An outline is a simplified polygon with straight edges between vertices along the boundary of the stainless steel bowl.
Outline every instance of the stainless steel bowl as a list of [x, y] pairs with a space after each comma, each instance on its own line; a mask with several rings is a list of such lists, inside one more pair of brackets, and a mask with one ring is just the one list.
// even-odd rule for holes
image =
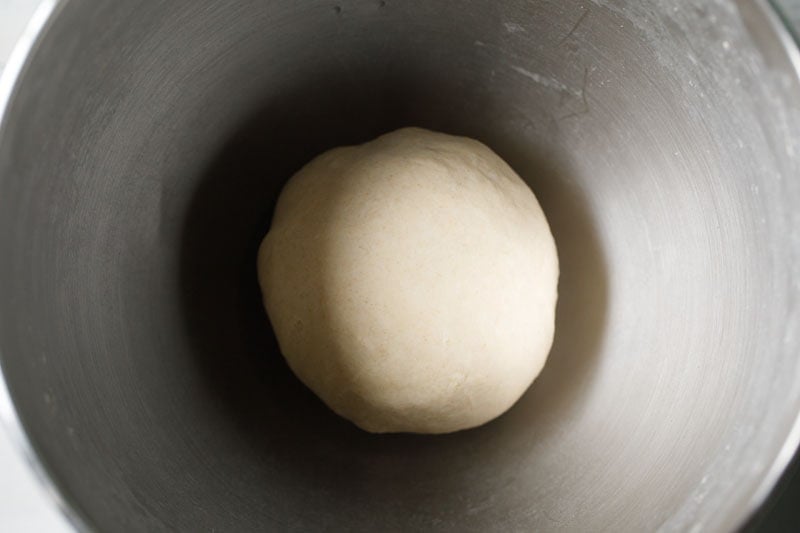
[[[187, 0], [120, 2], [65, 0], [39, 13], [44, 26], [22, 67], [4, 78], [7, 97], [0, 138], [0, 358], [10, 397], [36, 459], [58, 490], [79, 527], [104, 531], [726, 531], [739, 526], [766, 495], [800, 439], [800, 87], [797, 71], [800, 55], [764, 0], [717, 1], [345, 0]], [[558, 243], [562, 267], [556, 343], [545, 371], [515, 409], [482, 428], [445, 436], [371, 435], [334, 416], [291, 375], [279, 354], [259, 301], [254, 258], [281, 184], [302, 164], [327, 147], [362, 141], [405, 124], [476, 137], [505, 157], [538, 193]]]

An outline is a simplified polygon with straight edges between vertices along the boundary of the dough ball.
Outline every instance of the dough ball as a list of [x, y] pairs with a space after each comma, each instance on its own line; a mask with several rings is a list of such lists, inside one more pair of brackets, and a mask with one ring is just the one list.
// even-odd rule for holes
[[533, 193], [517, 174], [489, 148], [474, 140], [407, 127], [362, 145], [337, 148], [319, 155], [291, 178], [280, 195], [270, 230], [259, 249], [258, 272], [265, 306], [282, 352], [291, 368], [332, 410], [370, 432], [445, 433], [481, 425], [506, 411], [519, 399], [543, 367], [553, 340], [558, 271], [557, 252], [547, 221]]

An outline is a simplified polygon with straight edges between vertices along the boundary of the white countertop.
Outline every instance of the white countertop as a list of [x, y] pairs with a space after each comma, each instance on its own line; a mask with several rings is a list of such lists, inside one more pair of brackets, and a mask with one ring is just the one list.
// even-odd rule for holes
[[38, 4], [38, 0], [0, 0], [0, 69], [2, 69], [9, 54], [14, 44], [21, 33], [26, 23]]
[[[0, 427], [0, 531], [4, 533], [66, 533], [72, 531], [25, 461], [23, 457], [12, 442], [4, 428]], [[0, 0], [0, 72], [2, 70], [14, 44], [22, 32], [28, 20], [38, 4], [38, 0]]]

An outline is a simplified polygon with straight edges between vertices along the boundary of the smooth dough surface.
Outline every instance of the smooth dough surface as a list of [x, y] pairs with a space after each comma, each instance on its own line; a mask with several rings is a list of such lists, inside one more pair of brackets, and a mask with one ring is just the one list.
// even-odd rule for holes
[[518, 400], [543, 368], [553, 340], [558, 272], [557, 252], [547, 221], [532, 191], [502, 159], [476, 140], [407, 127], [382, 136], [363, 145], [335, 148], [315, 158], [291, 178], [280, 195], [270, 230], [259, 247], [258, 272], [264, 303], [284, 357], [295, 374], [335, 412], [370, 432], [444, 433], [481, 425], [506, 411]]

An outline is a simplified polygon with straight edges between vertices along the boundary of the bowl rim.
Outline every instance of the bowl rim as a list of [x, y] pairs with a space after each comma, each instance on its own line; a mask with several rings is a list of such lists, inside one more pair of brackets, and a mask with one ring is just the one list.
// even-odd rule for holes
[[[769, 498], [800, 447], [800, 405], [795, 405], [794, 418], [789, 425], [786, 437], [777, 454], [764, 471], [760, 481], [749, 497], [745, 505], [728, 516], [720, 523], [729, 530], [738, 531], [745, 527]], [[752, 3], [767, 23], [763, 30], [770, 35], [754, 35], [754, 29], [747, 28], [753, 39], [769, 37], [775, 38], [789, 65], [789, 69], [795, 81], [800, 82], [800, 33], [800, 28], [794, 27], [776, 0], [757, 0]], [[742, 0], [737, 0], [736, 4], [740, 5]], [[795, 388], [799, 384], [795, 380]]]
[[[94, 530], [79, 513], [77, 507], [67, 502], [62, 491], [57, 485], [53, 474], [36, 450], [26, 431], [13, 401], [3, 369], [2, 356], [0, 358], [0, 430], [5, 430], [17, 452], [17, 458], [23, 459], [32, 472], [52, 504], [57, 508], [67, 527], [82, 533], [88, 533]], [[0, 134], [6, 128], [6, 116], [17, 87], [18, 82], [24, 74], [35, 49], [45, 33], [47, 28], [55, 19], [57, 14], [67, 0], [41, 0], [25, 26], [22, 34], [16, 42], [0, 75]]]
[[[0, 357], [0, 430], [5, 429], [19, 458], [24, 460], [53, 505], [57, 507], [68, 526], [80, 533], [90, 533], [95, 530], [74, 504], [70, 502], [57, 483], [53, 472], [38, 453], [33, 443], [28, 436], [9, 389], [3, 370], [2, 357]], [[6, 127], [6, 117], [19, 83], [45, 34], [69, 0], [40, 0], [38, 5], [13, 49], [0, 76], [0, 135]], [[796, 405], [795, 416], [788, 429], [787, 435], [777, 454], [764, 470], [755, 488], [747, 498], [745, 505], [736, 508], [716, 524], [726, 530], [738, 530], [745, 526], [768, 498], [800, 446], [800, 405]], [[795, 79], [800, 83], [800, 43], [796, 40], [790, 23], [775, 0], [753, 0], [752, 6], [766, 22], [766, 26], [760, 27], [763, 35], [754, 36], [752, 28], [748, 30], [754, 38], [766, 38], [775, 40], [788, 60]], [[741, 4], [743, 0], [737, 0], [736, 4]]]

